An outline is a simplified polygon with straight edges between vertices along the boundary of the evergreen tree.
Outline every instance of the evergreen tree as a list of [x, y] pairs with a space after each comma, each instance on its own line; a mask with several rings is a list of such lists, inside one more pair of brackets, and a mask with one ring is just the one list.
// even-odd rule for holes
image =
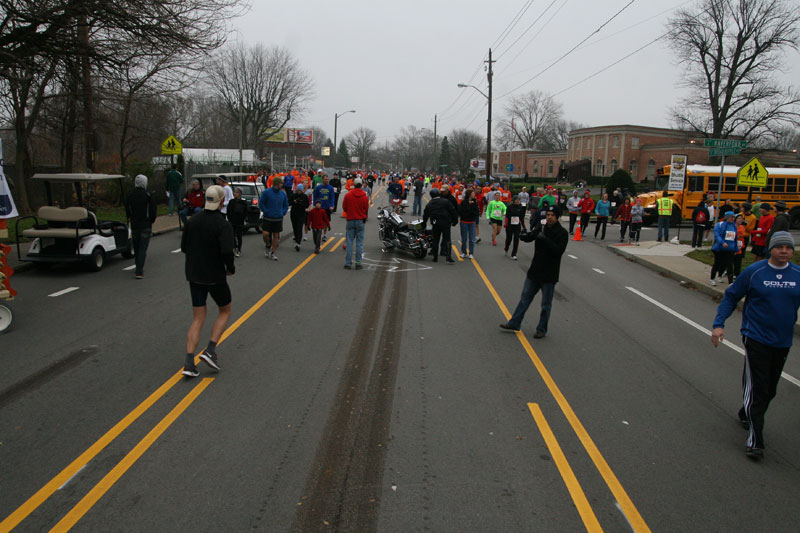
[[443, 174], [451, 172], [450, 161], [450, 147], [449, 142], [447, 136], [444, 136], [441, 144], [441, 148], [439, 158], [439, 169], [436, 169], [436, 173]]
[[347, 146], [344, 140], [341, 140], [336, 155], [336, 166], [341, 167], [350, 168], [350, 158]]

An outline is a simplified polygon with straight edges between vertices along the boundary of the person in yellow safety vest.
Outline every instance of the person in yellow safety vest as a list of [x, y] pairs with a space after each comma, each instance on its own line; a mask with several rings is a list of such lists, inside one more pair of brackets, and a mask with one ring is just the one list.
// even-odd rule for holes
[[663, 242], [669, 242], [669, 226], [673, 208], [674, 202], [668, 195], [668, 191], [664, 190], [661, 198], [656, 201], [656, 205], [658, 213], [658, 236], [657, 241], [662, 243], [662, 235], [663, 237]]

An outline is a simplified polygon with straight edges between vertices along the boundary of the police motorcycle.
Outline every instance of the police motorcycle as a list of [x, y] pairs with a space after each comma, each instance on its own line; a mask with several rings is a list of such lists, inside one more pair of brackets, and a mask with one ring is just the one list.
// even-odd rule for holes
[[431, 248], [431, 232], [424, 229], [423, 220], [415, 220], [408, 223], [396, 212], [393, 206], [379, 207], [377, 216], [379, 228], [379, 237], [383, 246], [382, 251], [387, 252], [393, 249], [403, 250], [412, 253], [416, 259], [423, 259]]

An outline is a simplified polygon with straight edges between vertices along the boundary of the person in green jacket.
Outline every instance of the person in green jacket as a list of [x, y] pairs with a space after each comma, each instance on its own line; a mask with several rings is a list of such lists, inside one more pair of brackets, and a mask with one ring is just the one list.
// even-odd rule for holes
[[553, 195], [553, 191], [552, 187], [548, 187], [544, 196], [540, 200], [540, 205], [542, 201], [547, 201], [549, 206], [553, 206], [558, 205], [558, 196]]
[[173, 164], [166, 176], [166, 189], [168, 194], [169, 212], [169, 216], [173, 216], [173, 211], [180, 209], [181, 195], [181, 187], [183, 183], [183, 176], [177, 169], [177, 165]]
[[[490, 201], [486, 209], [487, 219], [492, 226], [493, 229], [492, 234], [492, 242], [495, 247], [497, 244], [496, 238], [502, 230], [504, 220], [506, 212], [506, 205], [501, 200], [495, 199]], [[499, 198], [499, 195], [495, 195], [495, 198]]]

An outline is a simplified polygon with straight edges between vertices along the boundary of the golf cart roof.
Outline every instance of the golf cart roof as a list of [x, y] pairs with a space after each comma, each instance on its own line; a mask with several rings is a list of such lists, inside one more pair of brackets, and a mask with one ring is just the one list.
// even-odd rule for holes
[[59, 182], [89, 182], [102, 181], [116, 179], [123, 179], [127, 177], [123, 175], [113, 174], [79, 173], [59, 173], [55, 174], [37, 173], [32, 176], [32, 180]]

